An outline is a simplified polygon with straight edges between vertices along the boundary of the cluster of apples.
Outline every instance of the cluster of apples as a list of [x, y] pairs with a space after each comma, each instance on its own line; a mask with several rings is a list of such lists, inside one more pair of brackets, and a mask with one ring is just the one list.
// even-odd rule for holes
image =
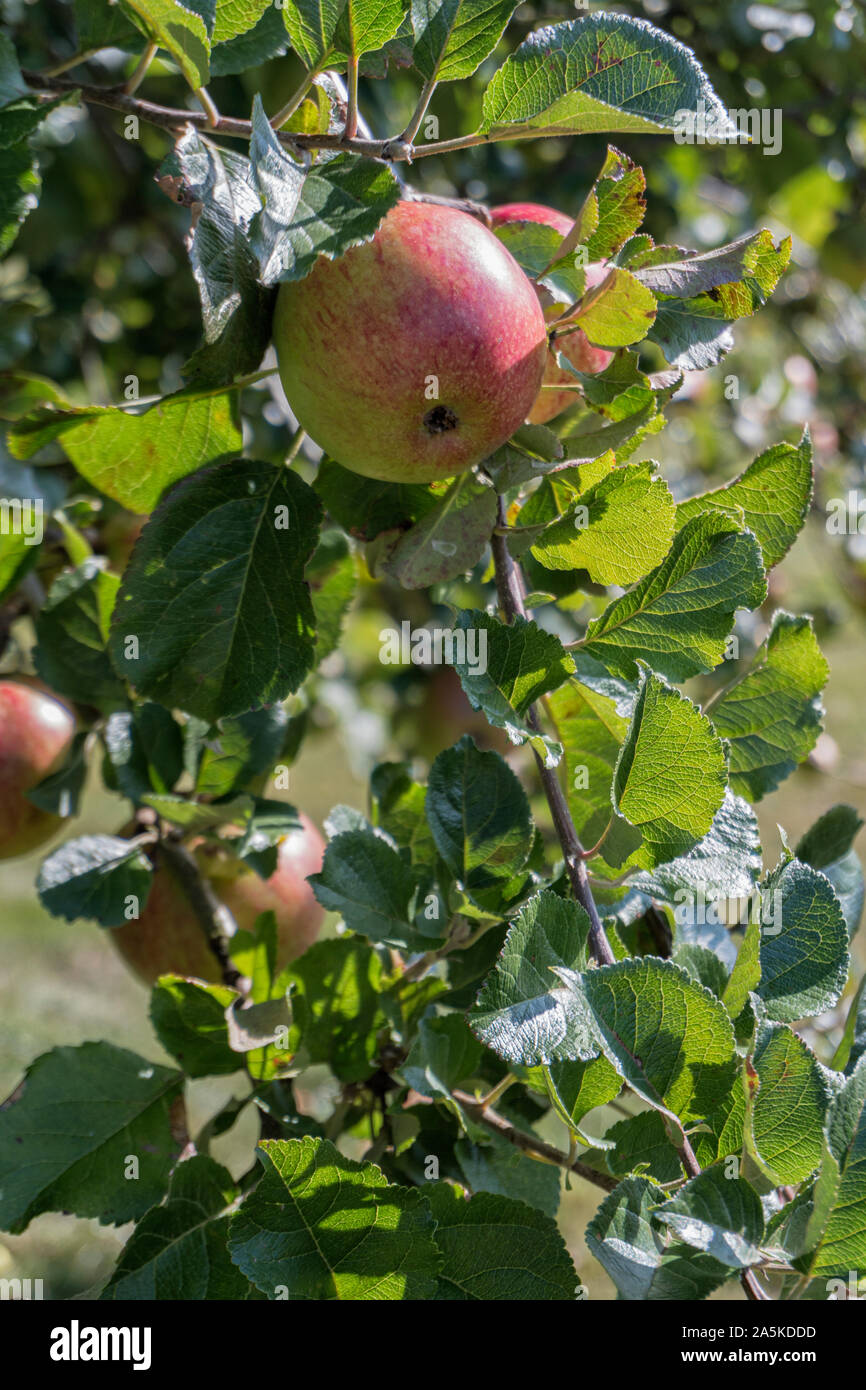
[[[65, 763], [75, 732], [75, 717], [68, 707], [49, 692], [21, 681], [0, 680], [0, 860], [32, 852], [52, 837], [63, 821], [60, 816], [35, 806], [26, 793]], [[198, 843], [191, 846], [201, 869], [231, 912], [239, 929], [251, 930], [260, 912], [274, 911], [278, 930], [277, 964], [280, 969], [314, 942], [325, 916], [306, 878], [321, 868], [325, 843], [312, 821], [302, 815], [300, 828], [289, 833], [279, 844], [276, 871], [265, 881], [226, 848]], [[163, 973], [176, 973], [213, 981], [220, 979], [218, 966], [183, 889], [156, 846], [153, 852], [155, 867], [150, 893], [140, 917], [108, 932], [120, 954], [142, 981], [150, 985]]]
[[[542, 424], [574, 404], [575, 377], [558, 365], [548, 345], [548, 320], [558, 313], [549, 295], [531, 281], [493, 231], [467, 212], [437, 204], [404, 200], [387, 214], [372, 240], [350, 250], [334, 262], [321, 256], [309, 277], [280, 286], [272, 332], [283, 387], [296, 418], [316, 443], [338, 462], [356, 473], [396, 483], [428, 483], [464, 472], [493, 453], [526, 421]], [[574, 224], [567, 216], [540, 204], [516, 203], [492, 209], [492, 226], [528, 221], [550, 226], [565, 236]], [[596, 374], [608, 367], [614, 353], [590, 343], [580, 328], [567, 335], [567, 356], [580, 373]], [[587, 266], [586, 289], [596, 286], [606, 274], [604, 262]]]

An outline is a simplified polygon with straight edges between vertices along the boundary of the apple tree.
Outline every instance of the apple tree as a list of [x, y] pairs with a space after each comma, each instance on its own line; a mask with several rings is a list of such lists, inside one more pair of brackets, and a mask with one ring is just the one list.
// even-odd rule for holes
[[[772, 572], [796, 542], [813, 500], [813, 449], [806, 422], [787, 428], [720, 487], [683, 489], [665, 474], [665, 412], [701, 374], [720, 374], [742, 321], [760, 313], [785, 273], [792, 241], [760, 226], [709, 250], [657, 240], [637, 145], [737, 140], [740, 132], [690, 48], [644, 19], [597, 10], [526, 30], [512, 0], [74, 0], [43, 54], [32, 23], [0, 35], [0, 243], [5, 252], [53, 206], [51, 129], [85, 149], [95, 130], [116, 163], [116, 190], [154, 232], [153, 264], [189, 254], [163, 333], [173, 367], [134, 366], [99, 375], [92, 346], [120, 335], [93, 312], [78, 384], [54, 379], [48, 339], [40, 372], [11, 365], [0, 382], [6, 449], [0, 565], [4, 662], [0, 694], [0, 855], [46, 843], [34, 890], [45, 910], [70, 925], [95, 921], [147, 983], [149, 1016], [167, 1064], [104, 1041], [39, 1055], [0, 1115], [0, 1228], [17, 1234], [44, 1211], [135, 1224], [101, 1296], [106, 1299], [562, 1300], [586, 1296], [556, 1217], [566, 1191], [596, 1192], [584, 1242], [624, 1300], [821, 1299], [866, 1277], [866, 1007], [848, 953], [865, 897], [852, 807], [832, 806], [796, 842], [763, 849], [755, 809], [816, 747], [828, 670], [810, 617], [767, 601]], [[320, 834], [292, 798], [292, 769], [329, 705], [354, 614], [390, 612], [392, 628], [359, 627], [383, 683], [392, 664], [437, 666], [465, 721], [437, 748], [390, 746], [370, 769], [366, 805], [335, 804]], [[495, 205], [472, 184], [442, 192], [449, 163], [471, 154], [474, 171], [547, 141], [557, 159], [599, 134], [610, 140], [593, 175], [551, 210], [540, 168]], [[243, 1090], [196, 1132], [183, 1104], [188, 1081], [239, 1075]], [[243, 1115], [255, 1115], [260, 1142], [234, 1174], [208, 1151]], [[118, 807], [102, 834], [78, 834], [73, 824], [89, 774]], [[65, 200], [60, 257], [111, 233]], [[310, 1076], [325, 1073], [329, 1105], [310, 1105]], [[361, 725], [365, 692], [356, 690], [346, 737]], [[831, 1046], [819, 1019], [845, 1009]]]

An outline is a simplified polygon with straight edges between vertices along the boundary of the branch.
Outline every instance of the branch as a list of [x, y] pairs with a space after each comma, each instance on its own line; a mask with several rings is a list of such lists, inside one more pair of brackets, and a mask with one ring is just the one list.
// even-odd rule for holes
[[[543, 758], [533, 749], [539, 774], [563, 854], [567, 873], [576, 899], [584, 908], [590, 919], [589, 943], [592, 954], [598, 964], [614, 964], [613, 953], [603, 928], [588, 880], [584, 850], [576, 831], [561, 784], [555, 770], [546, 767]], [[505, 524], [504, 504], [501, 495], [498, 500], [498, 526], [491, 539], [497, 590], [500, 606], [509, 625], [518, 616], [527, 617], [520, 576], [501, 529]], [[535, 705], [530, 705], [525, 716], [528, 725], [534, 732], [542, 732]]]
[[[29, 86], [38, 91], [55, 94], [77, 94], [83, 103], [103, 106], [140, 119], [151, 125], [176, 133], [188, 124], [227, 137], [249, 140], [252, 132], [251, 121], [221, 115], [213, 124], [204, 112], [162, 106], [128, 94], [122, 86], [99, 86], [26, 70], [21, 74]], [[337, 149], [388, 161], [411, 161], [418, 158], [441, 154], [501, 139], [530, 138], [545, 132], [530, 132], [526, 135], [505, 132], [491, 135], [473, 134], [455, 139], [412, 146], [399, 139], [383, 140], [338, 132], [314, 134], [291, 133], [277, 130], [276, 134], [281, 143], [296, 150]]]
[[579, 1160], [573, 1160], [570, 1156], [536, 1136], [515, 1128], [509, 1121], [487, 1107], [485, 1103], [460, 1090], [453, 1090], [450, 1095], [477, 1122], [482, 1124], [524, 1153], [546, 1161], [574, 1173], [607, 1192], [613, 1192], [618, 1185], [619, 1180], [593, 1168]]
[[243, 993], [244, 978], [231, 961], [228, 950], [228, 940], [238, 930], [231, 911], [217, 896], [209, 880], [202, 874], [194, 857], [177, 839], [166, 837], [160, 843], [160, 849], [174, 872], [204, 932], [211, 950], [219, 963], [223, 981], [228, 986]]

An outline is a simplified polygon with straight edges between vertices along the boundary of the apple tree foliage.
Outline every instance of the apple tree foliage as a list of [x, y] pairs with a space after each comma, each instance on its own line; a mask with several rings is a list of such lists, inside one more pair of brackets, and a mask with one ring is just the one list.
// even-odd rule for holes
[[[688, 373], [718, 371], [742, 319], [760, 312], [785, 270], [791, 243], [760, 228], [709, 251], [656, 242], [645, 230], [646, 176], [626, 152], [633, 136], [671, 137], [684, 111], [729, 118], [691, 51], [644, 20], [593, 12], [510, 39], [513, 0], [242, 0], [74, 0], [78, 50], [129, 54], [127, 89], [30, 69], [0, 37], [0, 246], [8, 250], [25, 218], [39, 219], [41, 123], [82, 106], [103, 121], [153, 120], [163, 146], [154, 179], [183, 212], [203, 335], [172, 388], [153, 400], [90, 405], [45, 376], [7, 374], [1, 400], [9, 453], [22, 472], [63, 459], [76, 482], [49, 499], [61, 561], [35, 616], [35, 672], [76, 707], [90, 732], [32, 799], [74, 818], [89, 762], [139, 820], [142, 836], [74, 835], [45, 857], [36, 891], [57, 918], [118, 926], [150, 889], [149, 833], [210, 837], [238, 825], [237, 853], [267, 877], [294, 811], [261, 791], [273, 766], [293, 762], [359, 584], [431, 593], [457, 631], [486, 634], [487, 668], [454, 661], [469, 703], [518, 753], [509, 759], [463, 735], [430, 763], [383, 761], [372, 770], [366, 813], [337, 805], [315, 894], [341, 926], [278, 973], [271, 917], [231, 939], [232, 984], [163, 976], [151, 992], [150, 1019], [172, 1067], [104, 1042], [57, 1048], [38, 1058], [0, 1116], [0, 1228], [17, 1233], [46, 1210], [136, 1225], [103, 1292], [104, 1299], [577, 1299], [579, 1278], [555, 1219], [564, 1185], [594, 1184], [601, 1199], [585, 1241], [624, 1299], [701, 1299], [740, 1280], [749, 1297], [826, 1297], [827, 1280], [866, 1277], [866, 1006], [856, 989], [837, 1054], [822, 1060], [802, 1034], [844, 997], [864, 893], [851, 808], [834, 807], [776, 861], [763, 855], [754, 807], [811, 753], [821, 729], [826, 666], [810, 618], [778, 609], [749, 657], [741, 617], [765, 605], [769, 574], [796, 541], [813, 499], [810, 433], [767, 447], [723, 487], [680, 497], [646, 447], [664, 454], [665, 408]], [[434, 486], [378, 484], [310, 451], [282, 425], [272, 452], [250, 450], [246, 410], [273, 370], [266, 356], [276, 286], [368, 239], [399, 198], [425, 196], [424, 158], [467, 147], [603, 134], [612, 139], [595, 180], [573, 202], [574, 232], [517, 222], [497, 234], [558, 308], [552, 345], [573, 377], [574, 407], [545, 427], [528, 425], [472, 472]], [[407, 130], [376, 137], [356, 111], [358, 83], [399, 71], [412, 76], [422, 99]], [[217, 113], [207, 87], [226, 75], [255, 74], [291, 54], [307, 76], [278, 114], [252, 82], [250, 111]], [[487, 76], [473, 122], [450, 139], [426, 139], [423, 117], [436, 85], [465, 83], [484, 62]], [[84, 515], [102, 504], [148, 517], [121, 574], [91, 547]], [[184, 1081], [240, 1073], [248, 1088], [192, 1136], [184, 1124]], [[239, 1179], [209, 1156], [209, 1143], [251, 1108], [262, 1140]], [[0, 537], [0, 594], [32, 603], [36, 548]], [[595, 378], [569, 367], [567, 327], [617, 354]], [[299, 1104], [309, 1069], [326, 1067], [334, 1085], [330, 1116]], [[601, 259], [610, 273], [587, 294], [584, 266]]]

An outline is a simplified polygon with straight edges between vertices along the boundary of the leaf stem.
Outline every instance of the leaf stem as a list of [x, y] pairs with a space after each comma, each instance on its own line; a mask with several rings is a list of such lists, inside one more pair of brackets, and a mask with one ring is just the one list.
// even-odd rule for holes
[[204, 110], [206, 117], [206, 123], [209, 128], [215, 130], [219, 128], [222, 118], [206, 87], [203, 86], [195, 90], [195, 94]]
[[313, 67], [306, 73], [305, 77], [290, 99], [269, 121], [274, 130], [278, 130], [294, 113], [301, 104], [313, 84], [321, 69], [317, 67]]
[[435, 76], [425, 83], [415, 110], [408, 124], [400, 137], [401, 141], [409, 145], [413, 145], [418, 132], [434, 92], [438, 84], [438, 78]]
[[102, 49], [98, 47], [77, 52], [61, 62], [43, 71], [41, 75], [47, 78], [57, 77], [86, 62]]
[[[590, 922], [589, 941], [591, 953], [598, 964], [614, 964], [614, 956], [601, 922], [588, 880], [584, 850], [576, 831], [561, 784], [555, 770], [547, 767], [542, 757], [533, 749], [540, 778], [563, 854], [566, 870], [575, 897], [587, 913]], [[521, 576], [508, 548], [505, 536], [498, 533], [505, 524], [504, 499], [499, 495], [497, 510], [497, 527], [491, 538], [496, 583], [500, 606], [507, 623], [512, 623], [516, 617], [526, 617]], [[525, 713], [526, 724], [535, 732], [542, 732], [536, 706], [531, 704]]]
[[146, 47], [136, 67], [123, 87], [124, 92], [130, 96], [138, 89], [158, 51], [158, 45], [150, 42]]
[[307, 436], [307, 432], [303, 427], [299, 426], [292, 439], [284, 462], [286, 466], [290, 465], [298, 455]]
[[348, 97], [347, 112], [343, 138], [348, 141], [356, 137], [358, 129], [358, 95], [359, 59], [357, 55], [350, 58], [347, 67], [347, 81]]

